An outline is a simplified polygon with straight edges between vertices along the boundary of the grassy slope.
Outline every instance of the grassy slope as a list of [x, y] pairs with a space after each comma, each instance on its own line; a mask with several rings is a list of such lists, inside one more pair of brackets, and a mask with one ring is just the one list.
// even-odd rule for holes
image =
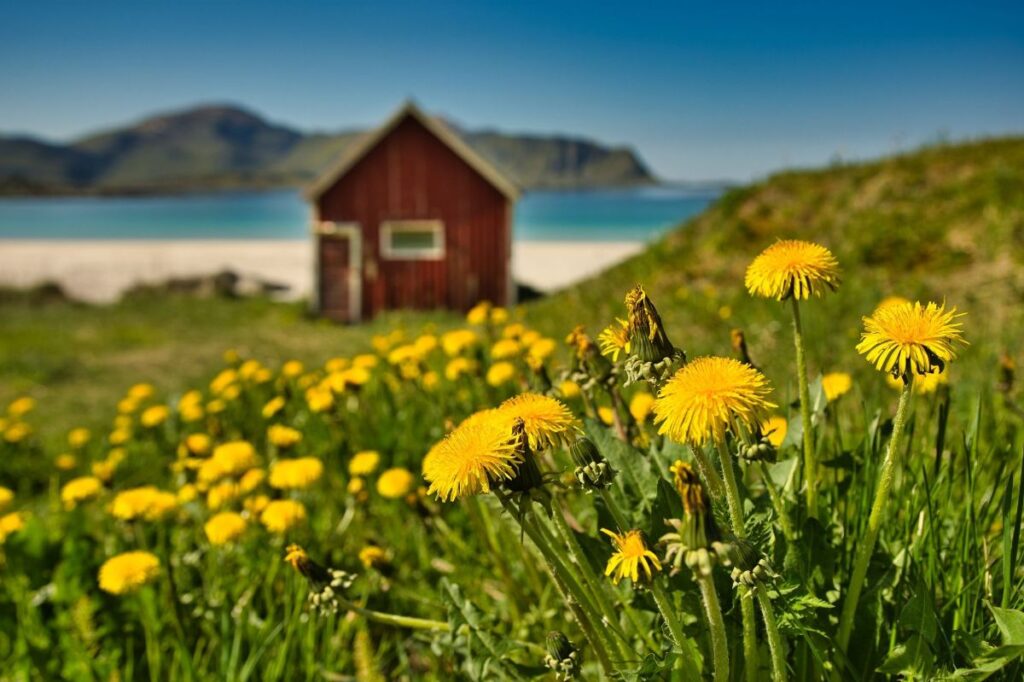
[[745, 268], [759, 251], [778, 238], [796, 237], [819, 241], [832, 249], [844, 269], [844, 283], [837, 293], [806, 305], [805, 323], [813, 340], [811, 372], [844, 369], [867, 373], [871, 370], [853, 351], [861, 320], [883, 296], [891, 294], [946, 301], [968, 313], [965, 330], [972, 344], [955, 370], [971, 382], [993, 375], [996, 353], [1019, 350], [1024, 323], [1024, 138], [1009, 138], [952, 146], [942, 146], [870, 163], [779, 174], [757, 184], [730, 192], [710, 209], [644, 253], [591, 280], [533, 306], [532, 313], [551, 333], [564, 327], [564, 311], [570, 310], [595, 333], [616, 315], [623, 316], [622, 295], [632, 284], [642, 281], [661, 310], [673, 340], [693, 354], [727, 353], [731, 328], [745, 329], [754, 359], [772, 367], [772, 374], [782, 375], [792, 357], [787, 310], [772, 302], [751, 299], [742, 287]]
[[[1024, 318], [1024, 138], [930, 149], [880, 162], [815, 171], [785, 173], [727, 195], [711, 209], [647, 251], [591, 281], [525, 308], [532, 324], [561, 338], [574, 320], [586, 323], [594, 333], [622, 312], [621, 295], [635, 282], [644, 282], [661, 310], [675, 342], [694, 354], [727, 352], [731, 327], [745, 328], [755, 357], [774, 379], [784, 376], [792, 353], [785, 313], [777, 304], [749, 299], [742, 287], [743, 271], [752, 256], [777, 237], [798, 236], [820, 240], [834, 250], [846, 272], [840, 292], [809, 304], [805, 319], [811, 341], [811, 372], [845, 368], [864, 373], [880, 388], [881, 382], [853, 352], [860, 320], [885, 293], [944, 299], [969, 312], [967, 334], [972, 343], [953, 375], [974, 382], [993, 378], [996, 353], [1018, 350]], [[257, 301], [134, 300], [101, 309], [58, 303], [35, 307], [22, 299], [0, 304], [0, 404], [26, 390], [41, 400], [52, 420], [45, 429], [55, 435], [78, 423], [95, 424], [108, 420], [113, 402], [133, 382], [147, 380], [172, 393], [210, 376], [225, 348], [234, 347], [274, 365], [292, 356], [314, 362], [368, 348], [368, 335], [399, 322], [417, 330], [446, 316], [392, 316], [367, 327], [345, 329], [305, 318], [302, 307]]]

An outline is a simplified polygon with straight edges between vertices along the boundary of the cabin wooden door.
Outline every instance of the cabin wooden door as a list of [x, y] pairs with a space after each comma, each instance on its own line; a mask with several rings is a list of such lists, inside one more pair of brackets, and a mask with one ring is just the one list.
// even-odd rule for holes
[[361, 315], [361, 295], [360, 236], [358, 230], [338, 228], [333, 231], [319, 234], [319, 308], [322, 315], [335, 321], [347, 323], [360, 321]]

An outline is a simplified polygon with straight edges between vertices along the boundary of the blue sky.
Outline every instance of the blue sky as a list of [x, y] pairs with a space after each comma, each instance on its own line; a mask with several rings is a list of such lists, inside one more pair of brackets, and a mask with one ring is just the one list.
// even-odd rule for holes
[[937, 139], [1024, 131], [1024, 2], [830, 3], [702, 3], [500, 2], [490, 3], [188, 2], [0, 2], [0, 130], [62, 140], [158, 111], [210, 101], [241, 103], [285, 125], [331, 130], [376, 124], [408, 96], [469, 126], [544, 133], [568, 132], [635, 147], [658, 174], [671, 179], [752, 178], [782, 167], [826, 164], [837, 155], [848, 158], [879, 155]]

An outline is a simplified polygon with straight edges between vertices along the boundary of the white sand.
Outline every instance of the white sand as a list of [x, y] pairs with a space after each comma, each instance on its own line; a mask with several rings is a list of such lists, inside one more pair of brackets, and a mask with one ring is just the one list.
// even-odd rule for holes
[[[225, 269], [289, 287], [284, 297], [295, 299], [309, 295], [312, 284], [312, 250], [310, 241], [236, 240], [110, 240], [0, 240], [0, 285], [24, 287], [48, 281], [59, 282], [70, 296], [84, 301], [105, 302], [116, 300], [123, 291], [138, 283], [160, 283], [170, 278], [213, 274]], [[513, 274], [516, 281], [546, 292], [561, 288], [602, 270], [642, 250], [643, 242], [514, 242]]]

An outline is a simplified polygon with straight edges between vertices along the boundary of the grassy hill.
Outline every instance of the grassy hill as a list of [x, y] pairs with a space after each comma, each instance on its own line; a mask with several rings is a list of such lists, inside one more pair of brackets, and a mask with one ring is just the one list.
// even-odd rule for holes
[[[774, 239], [793, 236], [818, 240], [832, 248], [844, 269], [844, 282], [838, 292], [806, 305], [805, 324], [811, 340], [811, 372], [848, 369], [883, 390], [881, 380], [854, 351], [861, 320], [885, 294], [944, 300], [967, 312], [966, 335], [971, 344], [954, 368], [954, 377], [971, 383], [995, 381], [998, 355], [1006, 351], [1024, 363], [1020, 340], [1024, 325], [1024, 139], [1014, 138], [931, 148], [882, 161], [817, 170], [783, 173], [728, 194], [704, 213], [639, 255], [597, 277], [551, 297], [524, 306], [523, 314], [537, 327], [560, 340], [575, 321], [586, 323], [593, 335], [622, 313], [622, 294], [636, 282], [643, 283], [663, 313], [672, 339], [691, 354], [728, 353], [731, 328], [745, 329], [753, 356], [776, 381], [787, 375], [792, 349], [786, 314], [776, 303], [751, 299], [742, 287], [743, 273], [750, 260]], [[147, 377], [173, 392], [212, 372], [225, 348], [235, 347], [273, 364], [294, 356], [312, 362], [369, 347], [369, 335], [398, 322], [415, 332], [426, 324], [448, 324], [452, 315], [397, 315], [364, 327], [342, 328], [306, 318], [302, 306], [255, 301], [194, 300], [178, 298], [131, 300], [109, 307], [93, 308], [65, 303], [35, 305], [21, 295], [0, 303], [6, 333], [0, 336], [0, 403], [25, 390], [54, 405], [56, 433], [82, 418], [101, 418], [114, 396], [139, 377]], [[824, 336], [840, 337], [836, 343], [817, 343]]]
[[844, 282], [838, 292], [807, 304], [806, 323], [812, 336], [839, 335], [845, 342], [817, 347], [842, 349], [834, 356], [812, 357], [812, 371], [837, 369], [868, 370], [853, 349], [861, 327], [859, 316], [868, 314], [882, 297], [892, 294], [947, 302], [968, 313], [965, 330], [972, 345], [955, 371], [972, 377], [995, 376], [997, 355], [1006, 351], [1022, 360], [1020, 335], [1024, 328], [1024, 138], [1008, 138], [934, 147], [878, 161], [815, 170], [786, 172], [728, 193], [705, 212], [672, 233], [649, 250], [594, 278], [531, 307], [531, 317], [552, 321], [550, 332], [559, 326], [561, 311], [570, 310], [595, 332], [623, 312], [622, 295], [633, 283], [642, 282], [665, 315], [672, 340], [694, 354], [727, 352], [731, 328], [745, 329], [753, 356], [785, 372], [791, 353], [788, 315], [774, 302], [750, 299], [743, 287], [744, 268], [765, 247], [780, 238], [806, 238], [828, 245], [844, 269]]
[[[57, 193], [124, 193], [297, 186], [309, 183], [336, 159], [361, 132], [307, 133], [270, 122], [250, 111], [235, 106], [211, 105], [153, 116], [135, 124], [118, 127], [62, 145], [25, 138], [0, 137], [0, 194]], [[541, 137], [463, 130], [466, 141], [525, 187], [592, 187], [650, 183], [656, 181], [634, 151], [624, 148], [611, 148], [592, 141], [562, 136]]]

